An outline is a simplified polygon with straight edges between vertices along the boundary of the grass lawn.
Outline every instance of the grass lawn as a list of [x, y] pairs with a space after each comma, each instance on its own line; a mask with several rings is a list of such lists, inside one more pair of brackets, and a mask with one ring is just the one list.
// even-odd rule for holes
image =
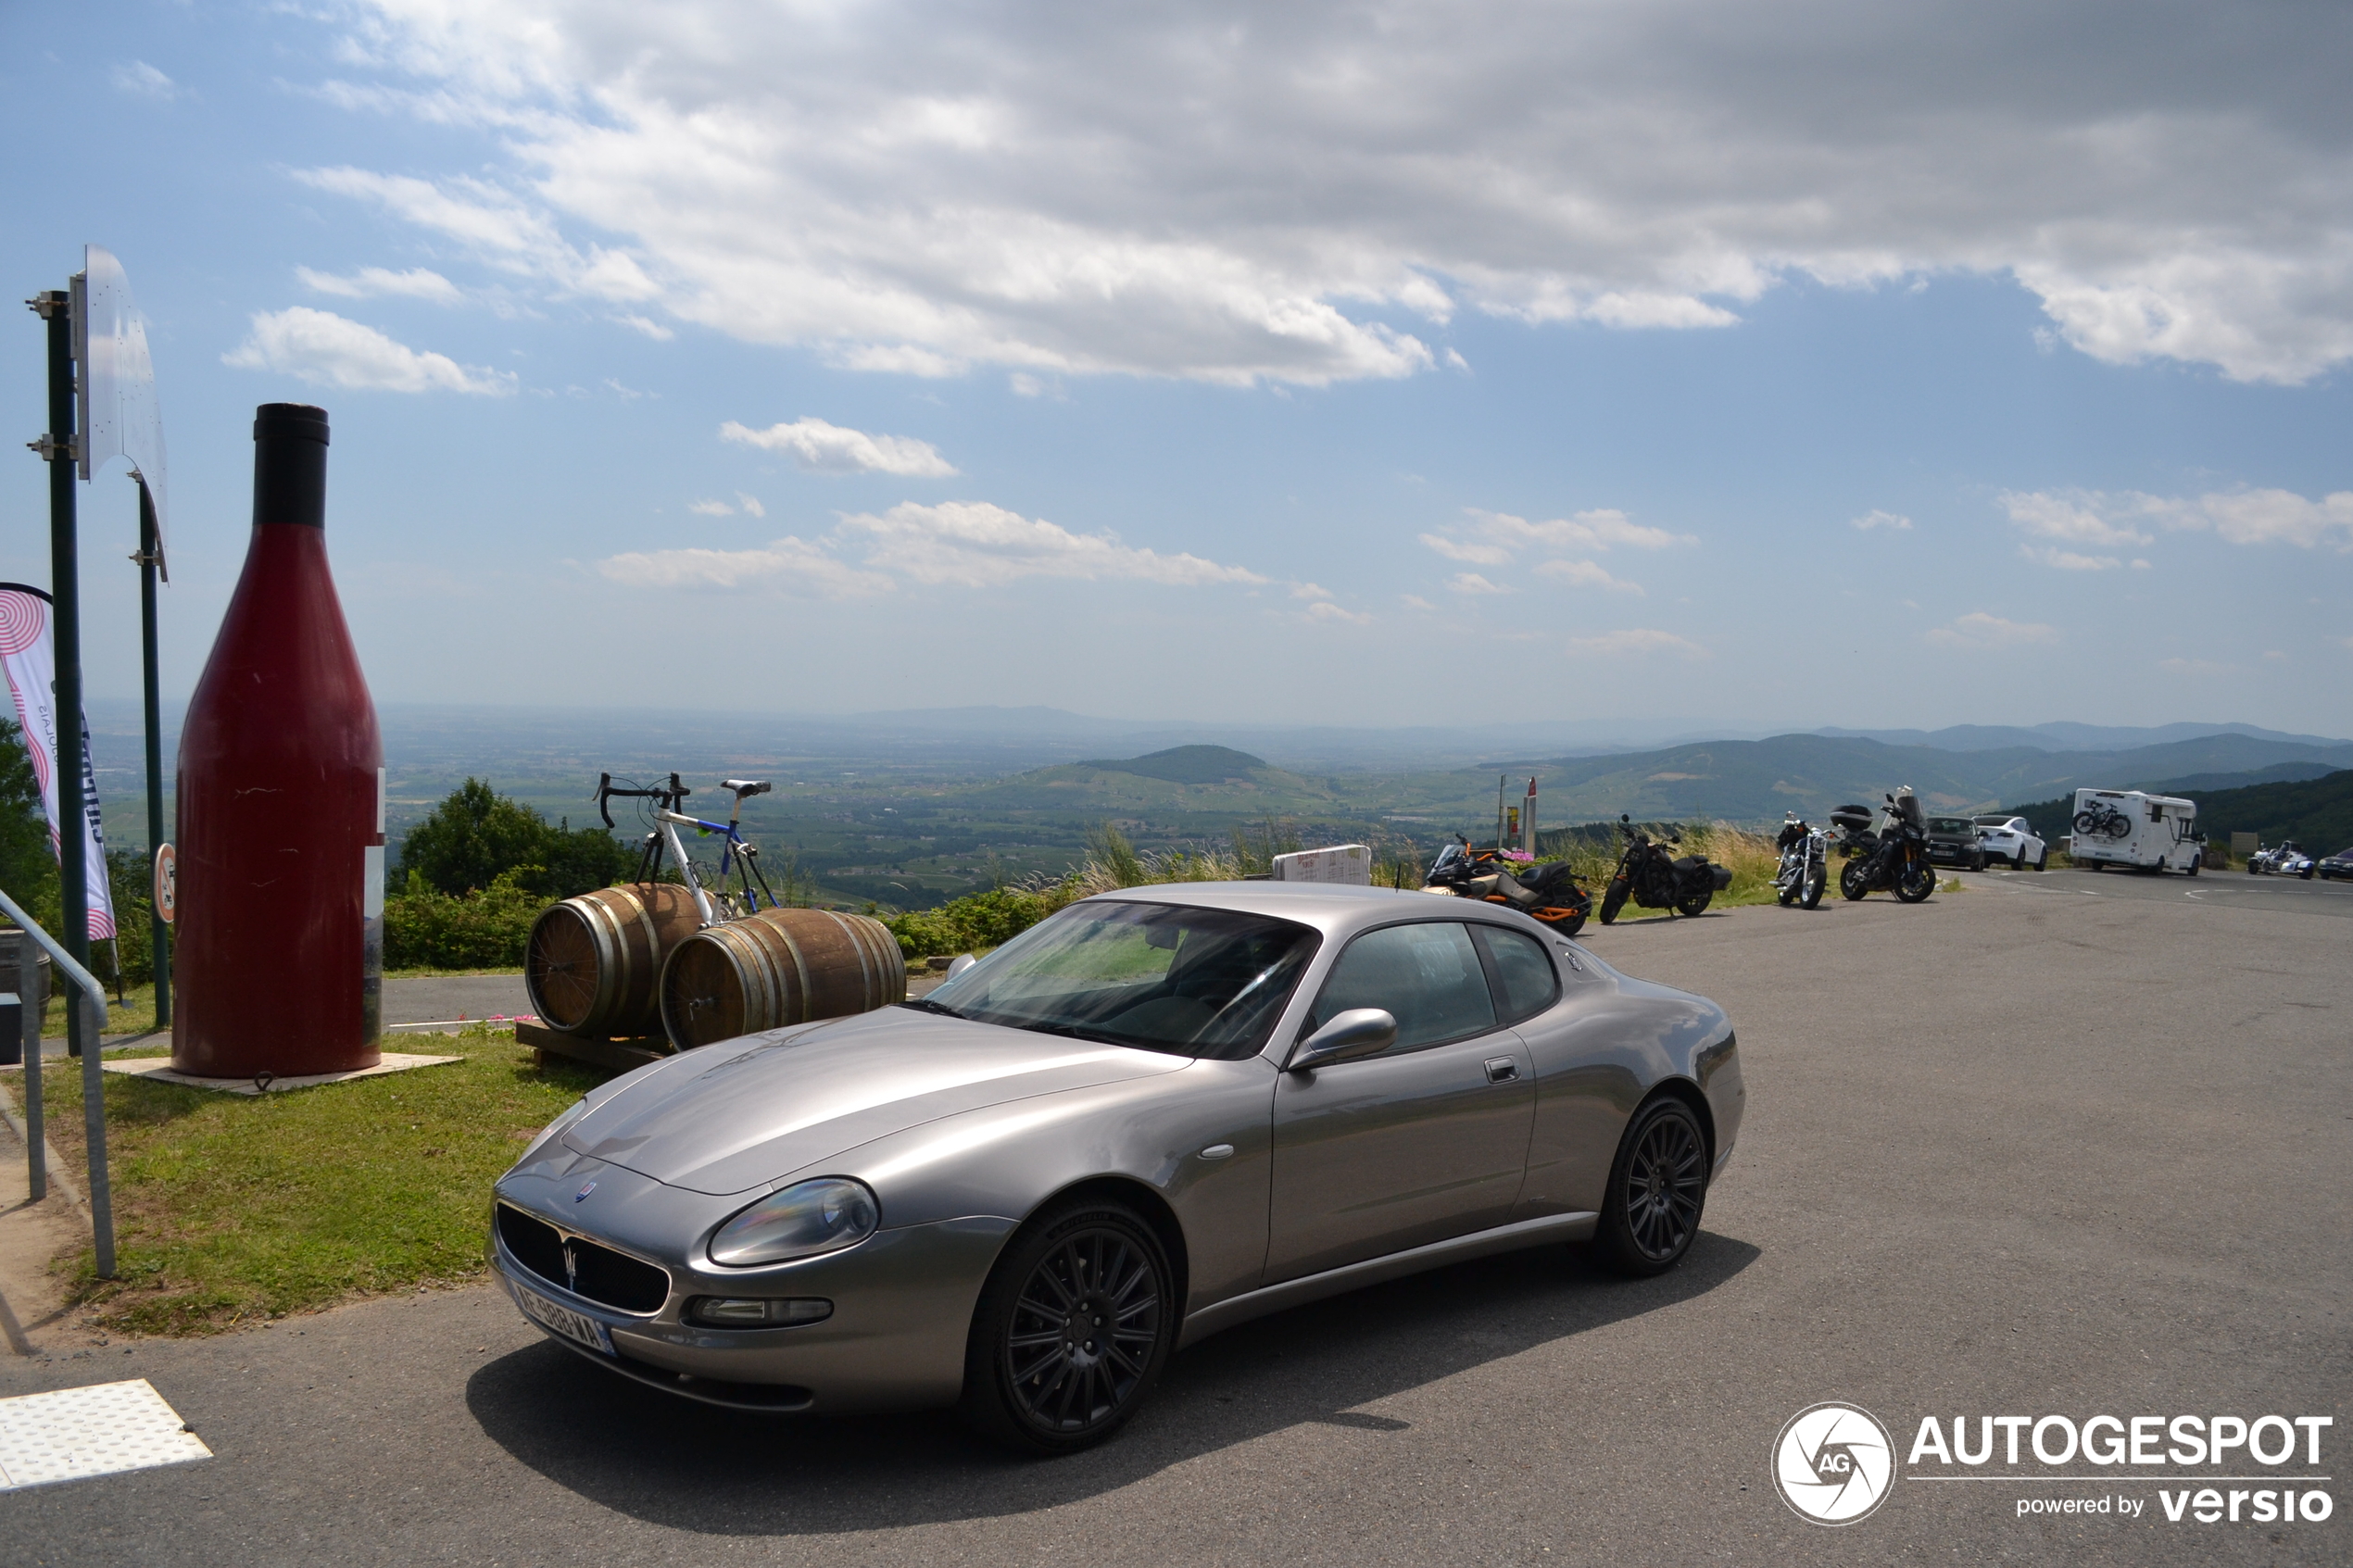
[[[109, 1330], [192, 1336], [388, 1291], [481, 1278], [490, 1187], [534, 1134], [607, 1074], [569, 1064], [541, 1068], [509, 1035], [478, 1028], [463, 1035], [409, 1037], [408, 1048], [464, 1057], [459, 1063], [250, 1098], [109, 1073], [104, 1087], [120, 1278], [95, 1280], [88, 1250], [60, 1265], [72, 1271], [74, 1300], [93, 1306]], [[44, 1078], [49, 1135], [79, 1184], [83, 1164], [81, 1072], [78, 1063], [49, 1065]]]

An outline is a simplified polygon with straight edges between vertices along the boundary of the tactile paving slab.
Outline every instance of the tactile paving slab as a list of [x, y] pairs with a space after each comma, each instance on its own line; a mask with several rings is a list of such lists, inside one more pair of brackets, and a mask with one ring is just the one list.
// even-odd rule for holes
[[145, 1379], [138, 1379], [0, 1399], [0, 1492], [210, 1458], [211, 1450], [185, 1426], [181, 1417]]

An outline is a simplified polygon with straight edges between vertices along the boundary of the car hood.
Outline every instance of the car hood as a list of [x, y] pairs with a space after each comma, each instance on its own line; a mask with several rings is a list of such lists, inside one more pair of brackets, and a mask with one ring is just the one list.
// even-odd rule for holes
[[1026, 1098], [1177, 1071], [1190, 1059], [890, 1008], [848, 1019], [757, 1035], [693, 1050], [646, 1070], [564, 1131], [565, 1147], [680, 1188], [722, 1196], [746, 1192], [861, 1144], [937, 1119]]

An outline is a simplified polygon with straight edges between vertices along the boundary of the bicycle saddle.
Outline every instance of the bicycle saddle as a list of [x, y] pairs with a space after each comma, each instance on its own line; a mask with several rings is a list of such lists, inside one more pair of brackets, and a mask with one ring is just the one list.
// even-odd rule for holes
[[736, 795], [739, 799], [770, 792], [773, 784], [768, 781], [754, 781], [739, 779], [724, 780], [721, 786]]

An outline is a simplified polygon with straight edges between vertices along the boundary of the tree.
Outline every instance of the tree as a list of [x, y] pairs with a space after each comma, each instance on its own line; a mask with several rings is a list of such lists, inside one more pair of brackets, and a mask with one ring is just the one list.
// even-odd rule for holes
[[551, 827], [536, 810], [494, 792], [487, 783], [471, 777], [406, 835], [393, 885], [406, 886], [413, 872], [434, 890], [451, 897], [486, 888], [504, 874], [513, 884], [544, 898], [563, 898], [609, 884], [633, 869], [635, 855], [600, 828], [570, 830], [568, 823]]
[[0, 718], [0, 886], [38, 919], [53, 919], [58, 897], [58, 870], [37, 779], [19, 728], [14, 721]]

